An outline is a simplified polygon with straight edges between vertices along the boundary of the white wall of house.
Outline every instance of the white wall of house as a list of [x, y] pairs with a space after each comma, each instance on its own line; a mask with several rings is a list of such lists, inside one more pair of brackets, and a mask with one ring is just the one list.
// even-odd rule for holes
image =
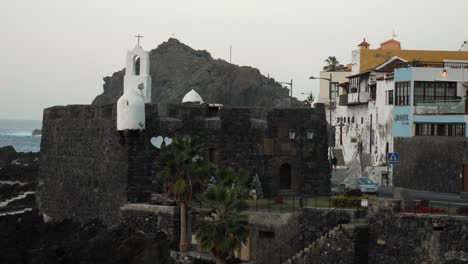
[[[346, 77], [350, 75], [350, 72], [343, 71], [337, 72], [333, 72], [321, 71], [320, 74], [320, 78], [325, 78], [329, 79], [331, 73], [332, 77], [332, 81], [342, 83], [347, 81]], [[324, 99], [325, 104], [329, 104], [329, 81], [320, 79], [320, 85], [319, 94], [320, 98]]]
[[[378, 80], [376, 88], [376, 100], [366, 104], [362, 104], [343, 106], [337, 106], [334, 118], [334, 125], [338, 124], [339, 117], [343, 126], [336, 126], [335, 135], [336, 145], [342, 149], [343, 153], [344, 162], [349, 165], [360, 162], [364, 155], [370, 157], [371, 165], [378, 167], [383, 166], [386, 162], [386, 152], [393, 152], [392, 123], [392, 113], [393, 105], [387, 105], [387, 91], [395, 89], [393, 79]], [[380, 174], [380, 170], [377, 177], [372, 177], [377, 183], [381, 184]], [[367, 82], [363, 81], [360, 88], [364, 91]], [[383, 73], [376, 73], [377, 76], [383, 76]], [[340, 147], [340, 137], [343, 141]]]
[[376, 100], [369, 103], [369, 112], [374, 113], [376, 123], [374, 128], [373, 136], [374, 142], [371, 154], [373, 166], [380, 166], [386, 163], [387, 143], [388, 145], [388, 153], [393, 151], [392, 122], [392, 113], [393, 105], [388, 105], [387, 100], [387, 91], [393, 91], [394, 87], [394, 83], [393, 79], [388, 79], [386, 80], [381, 80], [377, 81], [376, 96]]

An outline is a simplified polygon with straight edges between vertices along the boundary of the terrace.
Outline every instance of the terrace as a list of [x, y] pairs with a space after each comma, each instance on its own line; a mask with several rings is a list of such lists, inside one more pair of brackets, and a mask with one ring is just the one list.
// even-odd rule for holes
[[468, 63], [464, 62], [447, 62], [441, 61], [443, 62], [437, 61], [410, 61], [406, 62], [400, 62], [396, 64], [396, 68], [421, 67], [419, 68], [451, 68], [468, 69]]
[[419, 115], [463, 115], [467, 114], [468, 107], [467, 106], [467, 100], [460, 99], [456, 100], [436, 101], [427, 101], [419, 102], [415, 103], [414, 114]]

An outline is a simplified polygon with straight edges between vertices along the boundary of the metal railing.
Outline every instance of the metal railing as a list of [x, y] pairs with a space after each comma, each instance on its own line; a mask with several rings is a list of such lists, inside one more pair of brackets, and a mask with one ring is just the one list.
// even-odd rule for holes
[[466, 110], [466, 100], [449, 100], [445, 101], [435, 101], [417, 102], [415, 103], [414, 114], [425, 115], [444, 115], [465, 114]]
[[400, 62], [396, 64], [396, 68], [418, 67], [429, 68], [468, 68], [468, 63], [462, 62], [455, 62], [425, 61], [410, 61], [408, 62]]
[[[332, 196], [287, 196], [285, 197], [279, 196], [275, 197], [256, 199], [246, 200], [248, 207], [248, 211], [263, 212], [290, 213], [296, 213], [299, 209], [304, 208], [330, 208], [334, 207]], [[202, 204], [201, 201], [194, 201], [193, 206], [197, 208], [202, 208]]]

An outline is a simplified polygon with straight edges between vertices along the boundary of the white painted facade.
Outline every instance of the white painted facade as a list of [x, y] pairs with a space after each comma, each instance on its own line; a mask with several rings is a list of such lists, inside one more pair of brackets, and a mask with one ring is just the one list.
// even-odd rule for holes
[[[343, 156], [345, 164], [354, 169], [352, 173], [351, 177], [357, 177], [362, 175], [366, 175], [379, 185], [385, 185], [388, 183], [381, 178], [381, 172], [387, 170], [386, 163], [386, 153], [393, 151], [392, 124], [392, 113], [393, 105], [388, 104], [388, 91], [393, 91], [394, 87], [394, 82], [392, 77], [383, 79], [387, 74], [380, 72], [371, 72], [367, 78], [362, 78], [356, 91], [347, 95], [349, 105], [338, 105], [334, 112], [335, 140], [335, 147], [342, 149]], [[370, 92], [365, 92], [365, 87], [370, 84], [376, 84], [375, 100], [371, 98]], [[361, 163], [369, 165], [364, 171], [361, 171]], [[389, 184], [391, 184], [391, 175], [390, 173]]]
[[131, 88], [127, 89], [117, 102], [117, 131], [130, 130], [143, 130], [145, 127], [145, 100], [142, 91], [137, 88]]
[[117, 102], [117, 131], [130, 130], [143, 130], [145, 127], [145, 103], [151, 103], [151, 77], [149, 73], [149, 53], [137, 45], [135, 48], [127, 53], [126, 66], [126, 72], [124, 78], [124, 92]]
[[[124, 79], [124, 92], [131, 88], [136, 88], [142, 83], [144, 84], [143, 93], [144, 97], [146, 103], [151, 103], [151, 84], [150, 67], [149, 52], [142, 49], [142, 47], [137, 45], [132, 51], [128, 51], [126, 59], [126, 69]], [[137, 71], [139, 67], [139, 72]]]
[[[320, 74], [320, 78], [323, 78], [330, 79], [330, 74], [332, 78], [332, 82], [336, 82], [341, 83], [348, 81], [346, 77], [350, 75], [351, 72], [347, 71], [331, 72], [325, 71], [321, 71]], [[318, 96], [319, 96], [323, 99], [325, 104], [328, 105], [329, 103], [329, 84], [328, 80], [320, 79], [320, 87]]]
[[351, 69], [352, 74], [356, 74], [359, 73], [360, 69], [360, 50], [353, 50], [352, 53], [352, 71]]
[[201, 104], [204, 103], [204, 102], [201, 96], [193, 89], [184, 95], [184, 96], [182, 100], [182, 103], [197, 103]]

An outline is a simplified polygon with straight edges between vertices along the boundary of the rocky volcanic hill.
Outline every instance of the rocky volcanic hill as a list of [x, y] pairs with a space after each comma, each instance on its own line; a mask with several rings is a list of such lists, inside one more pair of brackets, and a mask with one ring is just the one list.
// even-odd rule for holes
[[[188, 91], [195, 89], [207, 103], [220, 103], [228, 105], [247, 106], [262, 106], [266, 107], [283, 105], [287, 105], [290, 100], [288, 94], [289, 90], [283, 87], [273, 79], [262, 75], [259, 70], [251, 67], [231, 65], [232, 77], [232, 87], [230, 92], [229, 83], [230, 66], [228, 62], [218, 59], [213, 59], [207, 51], [195, 50], [175, 39], [172, 38], [150, 51], [150, 74], [152, 78], [152, 103], [179, 103]], [[102, 105], [116, 102], [123, 92], [123, 81], [125, 70], [121, 70], [108, 77], [104, 77], [104, 92], [93, 100], [93, 104]], [[299, 103], [294, 97], [293, 104]]]

